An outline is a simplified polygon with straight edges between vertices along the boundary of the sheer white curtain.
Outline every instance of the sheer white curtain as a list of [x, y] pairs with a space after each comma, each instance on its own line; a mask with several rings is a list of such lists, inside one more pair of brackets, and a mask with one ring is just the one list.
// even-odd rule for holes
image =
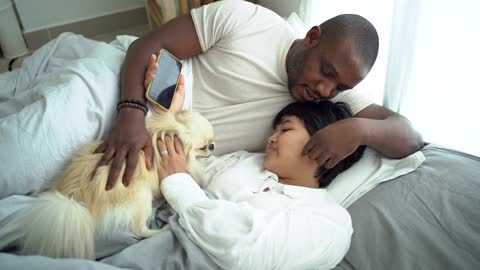
[[406, 116], [423, 136], [425, 141], [438, 144], [480, 156], [480, 59], [480, 0], [431, 0], [335, 1], [313, 1], [302, 1], [303, 18], [311, 24], [314, 13], [320, 15], [320, 23], [326, 17], [331, 17], [339, 13], [355, 13], [363, 15], [375, 25], [379, 33], [381, 46], [377, 62], [365, 82], [360, 85], [376, 101], [384, 94], [384, 105]]
[[[403, 5], [397, 5], [394, 17], [397, 27], [392, 30], [393, 36], [400, 37], [392, 41], [391, 62], [388, 67], [385, 104], [409, 118], [417, 129], [421, 132], [426, 141], [440, 144], [480, 156], [480, 113], [479, 109], [480, 95], [480, 3], [475, 0], [437, 1], [429, 0], [423, 1], [405, 0]], [[407, 29], [401, 27], [400, 21], [406, 22]]]

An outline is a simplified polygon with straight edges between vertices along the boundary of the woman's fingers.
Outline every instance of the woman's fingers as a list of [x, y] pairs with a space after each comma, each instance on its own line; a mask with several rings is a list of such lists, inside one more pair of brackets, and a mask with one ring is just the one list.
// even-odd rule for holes
[[177, 154], [184, 155], [183, 150], [183, 146], [181, 141], [176, 135], [174, 138], [174, 148]]
[[176, 152], [175, 148], [173, 144], [173, 141], [171, 137], [167, 135], [166, 137], [165, 135], [165, 140], [166, 150], [167, 150], [169, 155], [174, 154], [176, 154]]
[[178, 85], [171, 104], [169, 111], [175, 114], [181, 111], [182, 110], [185, 98], [185, 81], [183, 75], [181, 74], [179, 78], [179, 80]]
[[150, 56], [149, 65], [149, 69], [154, 63], [155, 65], [156, 61], [157, 58], [155, 54], [153, 54]]
[[158, 63], [156, 62], [156, 58], [157, 58], [155, 54], [152, 54], [150, 58], [149, 64], [147, 70], [145, 74], [144, 87], [148, 89], [148, 85], [152, 82], [155, 77], [156, 70], [158, 69]]
[[164, 157], [168, 155], [168, 151], [164, 142], [160, 139], [157, 140], [157, 145], [160, 156], [159, 158], [160, 162]]

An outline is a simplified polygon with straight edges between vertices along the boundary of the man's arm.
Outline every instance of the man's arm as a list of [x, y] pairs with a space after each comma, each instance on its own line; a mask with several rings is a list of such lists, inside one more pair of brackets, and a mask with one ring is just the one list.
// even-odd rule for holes
[[[143, 85], [151, 54], [157, 54], [161, 49], [165, 49], [180, 59], [186, 59], [201, 53], [202, 51], [192, 18], [190, 14], [186, 14], [161, 25], [144, 36], [133, 42], [128, 49], [122, 70], [121, 87], [121, 99], [135, 99], [145, 101], [145, 90]], [[113, 188], [126, 159], [126, 164], [123, 176], [123, 184], [128, 185], [136, 167], [140, 150], [145, 152], [147, 163], [147, 168], [150, 169], [153, 156], [150, 138], [145, 126], [145, 115], [141, 110], [127, 107], [121, 109], [114, 124], [113, 128], [105, 142], [97, 148], [96, 153], [103, 152], [104, 154], [97, 166], [107, 165], [113, 158], [107, 182], [107, 190]]]
[[317, 164], [326, 168], [332, 168], [339, 162], [351, 154], [361, 145], [366, 145], [371, 147], [388, 157], [393, 158], [402, 158], [407, 156], [420, 149], [423, 145], [423, 140], [420, 134], [412, 128], [409, 121], [402, 116], [391, 111], [384, 107], [373, 104], [358, 112], [354, 117], [341, 120], [327, 126], [317, 131], [305, 146], [303, 152], [306, 155], [312, 160], [316, 160]]
[[195, 29], [192, 18], [190, 14], [186, 14], [161, 25], [144, 36], [133, 42], [128, 49], [122, 72], [121, 90], [121, 94], [122, 99], [127, 98], [133, 98], [145, 100], [144, 94], [145, 90], [143, 86], [144, 78], [151, 54], [156, 54], [162, 49], [166, 49], [180, 60], [190, 58], [201, 53], [202, 51]]
[[360, 145], [367, 145], [375, 149], [390, 158], [403, 158], [417, 151], [422, 148], [424, 143], [420, 134], [414, 130], [409, 121], [404, 117], [384, 107], [374, 104], [372, 104], [355, 115], [355, 118], [359, 123], [363, 130], [363, 141]]

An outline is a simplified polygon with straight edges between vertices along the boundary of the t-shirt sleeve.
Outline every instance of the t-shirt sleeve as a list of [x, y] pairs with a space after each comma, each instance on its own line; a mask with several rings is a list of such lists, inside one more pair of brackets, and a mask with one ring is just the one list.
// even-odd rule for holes
[[353, 89], [351, 90], [347, 90], [340, 93], [335, 97], [331, 99], [334, 102], [343, 102], [347, 103], [350, 107], [352, 111], [353, 115], [355, 115], [362, 110], [369, 106], [373, 104], [374, 103], [363, 94], [361, 93], [359, 89]]
[[198, 38], [203, 52], [218, 44], [222, 40], [226, 40], [232, 38], [236, 35], [241, 35], [245, 25], [248, 23], [248, 19], [256, 12], [256, 5], [253, 4], [246, 1], [218, 1], [201, 7], [196, 9], [191, 9], [191, 14]]

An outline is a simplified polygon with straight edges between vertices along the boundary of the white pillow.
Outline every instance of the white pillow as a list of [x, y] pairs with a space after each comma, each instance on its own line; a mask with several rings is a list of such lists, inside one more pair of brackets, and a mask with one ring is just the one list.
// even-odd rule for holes
[[[402, 159], [390, 159], [367, 147], [361, 159], [350, 168], [337, 176], [327, 188], [327, 192], [331, 194], [339, 204], [346, 208], [359, 198], [379, 184], [386, 181], [390, 180], [413, 171], [425, 160], [423, 153], [419, 151], [409, 156]], [[255, 166], [257, 171], [263, 170], [264, 153], [251, 153], [244, 151], [238, 151], [217, 157], [213, 156], [205, 161], [206, 171], [202, 185], [204, 187], [208, 186], [211, 180], [244, 160], [255, 157], [251, 166]]]
[[423, 153], [419, 151], [408, 156], [402, 159], [390, 159], [367, 147], [361, 159], [350, 168], [337, 176], [326, 189], [337, 201], [340, 204], [346, 208], [366, 193], [382, 182], [390, 180], [413, 171], [425, 160]]

